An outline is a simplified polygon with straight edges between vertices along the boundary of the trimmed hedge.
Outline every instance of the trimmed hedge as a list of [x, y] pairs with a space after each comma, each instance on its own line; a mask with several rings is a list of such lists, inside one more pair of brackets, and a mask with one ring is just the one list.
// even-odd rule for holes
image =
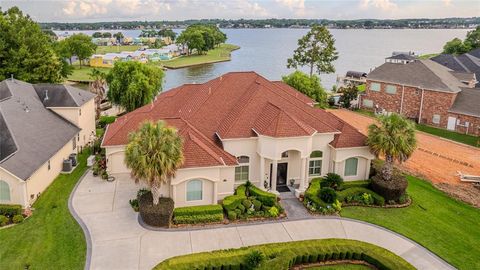
[[257, 200], [263, 203], [264, 205], [269, 206], [275, 206], [277, 203], [277, 197], [275, 194], [265, 191], [262, 190], [257, 187], [252, 185], [249, 189], [250, 195], [251, 196], [255, 196]]
[[21, 215], [22, 213], [22, 206], [20, 205], [14, 205], [0, 204], [0, 215], [9, 216], [7, 217], [12, 217], [16, 215]]
[[173, 200], [170, 198], [159, 198], [159, 202], [158, 205], [153, 205], [152, 194], [151, 192], [147, 192], [149, 193], [142, 194], [139, 199], [139, 212], [142, 219], [145, 223], [151, 226], [160, 227], [169, 227], [171, 219], [173, 214], [174, 204]]
[[224, 198], [222, 204], [225, 211], [234, 211], [242, 202], [246, 197], [245, 195], [231, 195]]
[[235, 195], [247, 196], [246, 195], [246, 186], [244, 185], [240, 185], [240, 187], [239, 185], [235, 191]]
[[304, 194], [305, 199], [309, 200], [313, 202], [319, 206], [325, 207], [327, 204], [321, 200], [318, 196], [321, 188], [320, 182], [321, 184], [321, 178], [315, 178], [314, 180], [313, 178], [310, 184], [310, 185]]
[[98, 119], [98, 124], [101, 128], [105, 128], [106, 126], [107, 125], [112, 123], [115, 122], [115, 121], [117, 117], [115, 116], [100, 116], [99, 121]]
[[306, 263], [314, 263], [324, 261], [350, 259], [363, 260], [373, 265], [382, 270], [392, 269], [416, 269], [402, 258], [387, 250], [371, 244], [354, 240], [340, 239], [324, 239], [322, 240], [313, 240], [279, 243], [274, 243], [242, 248], [192, 254], [174, 257], [166, 260], [157, 265], [154, 269], [159, 270], [165, 270], [176, 269], [180, 270], [195, 269], [201, 270], [214, 269], [247, 269], [247, 258], [254, 250], [265, 254], [265, 260], [255, 269], [287, 269], [293, 266]]
[[363, 187], [352, 187], [347, 189], [345, 189], [337, 192], [338, 197], [337, 197], [339, 201], [344, 202], [345, 202], [346, 198], [350, 196], [360, 195], [364, 193], [370, 194], [373, 198], [374, 200], [374, 204], [382, 206], [386, 203], [383, 197], [371, 190]]
[[221, 205], [204, 205], [200, 206], [185, 207], [175, 208], [173, 214], [173, 220], [175, 224], [191, 224], [206, 223], [219, 222], [223, 221], [224, 216], [223, 215], [223, 209]]

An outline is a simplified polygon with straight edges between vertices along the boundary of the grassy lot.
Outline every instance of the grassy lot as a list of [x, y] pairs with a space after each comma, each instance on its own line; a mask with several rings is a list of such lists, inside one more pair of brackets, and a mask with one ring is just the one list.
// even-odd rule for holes
[[463, 134], [447, 130], [420, 124], [416, 125], [417, 130], [448, 139], [462, 143], [477, 147], [480, 147], [480, 137], [471, 135]]
[[321, 240], [310, 240], [281, 243], [273, 243], [233, 249], [221, 250], [191, 254], [170, 258], [158, 264], [154, 269], [158, 270], [217, 269], [248, 269], [246, 262], [249, 255], [254, 251], [263, 253], [265, 260], [256, 267], [252, 268], [260, 270], [275, 269], [288, 269], [292, 264], [297, 265], [304, 263], [314, 263], [320, 261], [335, 259], [356, 259], [363, 260], [375, 265], [380, 269], [401, 269], [406, 270], [415, 268], [402, 258], [383, 248], [367, 243], [354, 240], [340, 239], [323, 239]]
[[480, 210], [451, 198], [435, 188], [429, 183], [417, 178], [408, 176], [409, 183], [408, 192], [413, 200], [413, 204], [407, 208], [391, 209], [356, 207], [350, 207], [342, 209], [341, 216], [361, 220], [382, 226], [397, 232], [417, 242], [438, 255], [459, 269], [480, 269], [480, 260], [476, 254], [480, 254], [480, 232], [479, 228], [480, 220]]
[[349, 264], [339, 264], [337, 265], [333, 265], [317, 266], [305, 268], [303, 269], [312, 270], [371, 270], [371, 268], [367, 266], [363, 265]]
[[79, 155], [79, 165], [70, 175], [59, 175], [49, 187], [43, 193], [33, 206], [35, 210], [30, 218], [20, 224], [10, 228], [0, 230], [0, 269], [26, 269], [27, 265], [31, 269], [84, 269], [86, 254], [86, 241], [82, 230], [68, 210], [68, 199], [73, 188], [86, 169], [86, 159], [89, 153], [85, 152]]
[[437, 56], [441, 53], [432, 53], [430, 54], [424, 54], [419, 56], [418, 58], [421, 59], [429, 59], [433, 57]]
[[[67, 79], [67, 80], [79, 82], [87, 82], [91, 81], [89, 74], [93, 68], [93, 67], [88, 66], [84, 66], [80, 67], [78, 65], [74, 65], [73, 68], [73, 72]], [[97, 67], [96, 69], [106, 73], [111, 69], [109, 68]]]
[[230, 44], [221, 44], [219, 47], [209, 51], [204, 55], [198, 55], [182, 56], [171, 60], [158, 62], [165, 67], [174, 69], [203, 64], [212, 63], [230, 60], [230, 56], [231, 52], [239, 48], [238, 46]]
[[135, 51], [141, 47], [142, 46], [136, 45], [123, 45], [119, 46], [97, 46], [96, 54], [114, 53], [118, 52], [127, 51]]

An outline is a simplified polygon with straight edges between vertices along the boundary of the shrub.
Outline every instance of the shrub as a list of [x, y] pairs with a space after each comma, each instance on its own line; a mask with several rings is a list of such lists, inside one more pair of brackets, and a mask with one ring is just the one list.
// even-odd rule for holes
[[321, 178], [317, 178], [312, 180], [307, 190], [306, 190], [304, 195], [305, 199], [305, 203], [307, 203], [311, 202], [315, 204], [315, 207], [322, 206], [322, 207], [326, 206], [326, 203], [321, 200], [318, 195], [319, 195], [320, 189], [320, 184]]
[[332, 188], [336, 190], [340, 187], [344, 180], [343, 179], [340, 175], [333, 173], [328, 173], [323, 179], [323, 180], [321, 183], [321, 187], [328, 187]]
[[400, 174], [394, 174], [391, 180], [385, 181], [381, 176], [377, 174], [372, 179], [371, 186], [372, 190], [384, 197], [385, 200], [393, 200], [398, 201], [402, 195], [404, 195], [408, 186], [408, 181], [407, 183], [406, 177]]
[[245, 198], [245, 196], [241, 195], [232, 195], [225, 197], [223, 200], [222, 205], [226, 212], [227, 211], [232, 211], [236, 209], [242, 202]]
[[16, 215], [20, 215], [22, 212], [22, 206], [20, 205], [14, 205], [0, 204], [0, 215], [3, 215], [8, 217], [12, 217]]
[[202, 215], [209, 215], [222, 214], [223, 210], [221, 205], [216, 204], [214, 205], [205, 205], [197, 206], [183, 207], [175, 208], [174, 211], [174, 216], [181, 216]]
[[321, 200], [327, 203], [332, 203], [336, 200], [337, 196], [337, 195], [334, 189], [333, 188], [325, 187], [320, 190], [319, 195], [318, 195]]
[[254, 206], [255, 211], [260, 211], [262, 206], [262, 203], [261, 202], [257, 200], [253, 200], [252, 202]]
[[400, 197], [398, 201], [399, 204], [405, 204], [408, 200], [409, 197], [407, 193], [406, 193], [401, 196]]
[[9, 222], [9, 218], [4, 215], [0, 215], [0, 227], [3, 226], [7, 225]]
[[248, 209], [252, 206], [252, 202], [250, 200], [246, 199], [242, 201], [243, 207], [244, 205], [246, 209]]
[[263, 252], [257, 250], [253, 250], [247, 255], [246, 260], [246, 265], [247, 269], [254, 269], [258, 267], [265, 259], [265, 256]]
[[252, 185], [249, 189], [249, 192], [251, 196], [255, 196], [261, 203], [268, 206], [272, 206], [276, 205], [277, 201], [277, 197], [275, 194], [265, 191], [262, 190], [257, 187]]
[[237, 218], [237, 213], [234, 211], [228, 211], [227, 216], [228, 219], [231, 220], [236, 220]]
[[241, 209], [239, 210], [243, 213], [245, 213], [246, 210], [245, 205], [244, 207], [241, 203], [240, 205], [238, 205], [237, 209]]
[[377, 205], [383, 206], [385, 204], [385, 200], [383, 197], [376, 193], [366, 188], [362, 187], [353, 187], [337, 192], [338, 198], [338, 200], [349, 203], [354, 201], [358, 201], [360, 196], [365, 193], [370, 194], [373, 199], [373, 203]]
[[115, 116], [100, 116], [99, 121], [98, 119], [98, 124], [100, 128], [105, 128], [106, 126], [107, 125], [112, 123], [115, 122], [115, 121], [117, 117]]
[[246, 189], [247, 189], [245, 185], [240, 185], [240, 187], [239, 185], [235, 191], [235, 195], [239, 195], [246, 196]]
[[223, 221], [224, 215], [223, 217], [223, 213], [217, 214], [219, 213], [216, 214], [200, 214], [188, 216], [189, 215], [183, 216], [175, 216], [174, 215], [173, 220], [175, 224], [193, 224], [210, 223], [219, 222]]
[[272, 217], [278, 217], [279, 213], [279, 209], [278, 211], [277, 207], [274, 206], [272, 207], [268, 210], [269, 215]]
[[340, 189], [343, 190], [354, 187], [359, 187], [368, 188], [370, 184], [370, 180], [362, 180], [358, 181], [349, 181], [343, 182]]
[[237, 217], [240, 217], [242, 213], [242, 211], [241, 210], [237, 208], [237, 209], [234, 210], [234, 211], [237, 215]]
[[134, 211], [137, 212], [139, 211], [139, 203], [138, 199], [133, 199], [129, 200], [129, 203]]
[[141, 197], [143, 195], [151, 191], [145, 188], [141, 188], [143, 189], [139, 189], [137, 192], [137, 199]]
[[145, 223], [151, 226], [162, 227], [169, 227], [171, 218], [172, 219], [174, 204], [173, 200], [170, 198], [160, 198], [158, 205], [153, 205], [152, 194], [153, 193], [149, 192], [142, 195], [139, 199], [139, 208], [140, 216]]
[[335, 211], [340, 212], [342, 208], [342, 204], [339, 200], [335, 200], [335, 201], [332, 205], [333, 209], [335, 209]]
[[373, 204], [374, 201], [372, 195], [368, 193], [364, 193], [362, 195], [361, 193], [361, 198], [362, 204], [363, 202], [366, 206], [367, 205]]
[[13, 223], [17, 224], [23, 222], [24, 220], [24, 219], [23, 215], [15, 215], [12, 219]]

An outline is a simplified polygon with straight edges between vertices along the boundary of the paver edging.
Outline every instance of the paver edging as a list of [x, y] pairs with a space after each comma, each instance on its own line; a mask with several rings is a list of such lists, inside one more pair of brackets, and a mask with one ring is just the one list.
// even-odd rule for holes
[[87, 169], [77, 182], [74, 187], [71, 193], [70, 194], [68, 201], [68, 208], [71, 214], [82, 229], [83, 232], [85, 237], [86, 243], [86, 260], [84, 269], [89, 270], [91, 265], [92, 249], [92, 241], [89, 229], [88, 228], [76, 211], [73, 206], [73, 198], [76, 192], [78, 187], [90, 170], [88, 167]]

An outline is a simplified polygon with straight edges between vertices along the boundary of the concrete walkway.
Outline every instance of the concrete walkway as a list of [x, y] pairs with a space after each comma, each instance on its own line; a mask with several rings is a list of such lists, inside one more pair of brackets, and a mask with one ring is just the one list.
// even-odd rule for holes
[[418, 269], [452, 269], [452, 267], [430, 252], [412, 241], [395, 233], [380, 227], [366, 223], [342, 218], [314, 218], [261, 224], [232, 226], [217, 228], [180, 231], [151, 231], [140, 226], [137, 220], [137, 214], [130, 207], [128, 200], [135, 197], [138, 189], [128, 175], [116, 175], [116, 182], [106, 182], [88, 172], [78, 185], [71, 197], [71, 211], [83, 227], [90, 241], [86, 269], [150, 269], [163, 260], [178, 255], [261, 244], [312, 239], [338, 238], [353, 239], [371, 243], [388, 249], [404, 258]]

